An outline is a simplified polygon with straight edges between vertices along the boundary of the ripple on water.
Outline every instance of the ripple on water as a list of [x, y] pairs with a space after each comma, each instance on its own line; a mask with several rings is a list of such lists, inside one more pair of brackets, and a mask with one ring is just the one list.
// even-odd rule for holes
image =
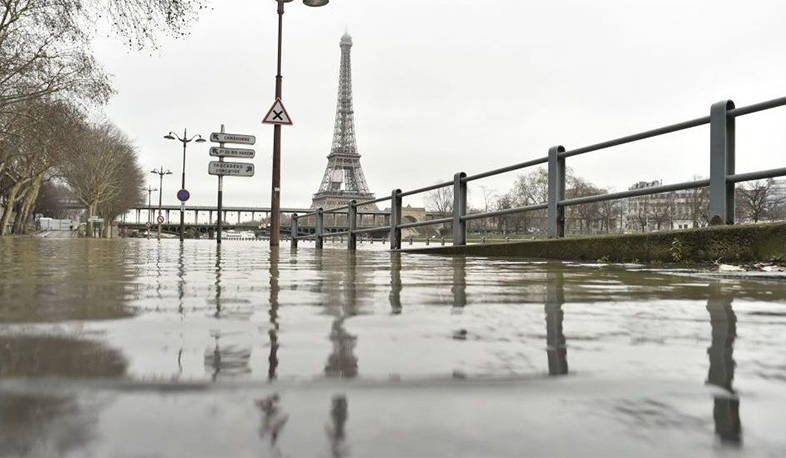
[[[405, 416], [391, 401], [456, 411], [444, 421], [469, 435], [465, 449], [484, 454], [511, 454], [462, 428], [459, 420], [500, 401], [498, 419], [474, 427], [508, 441], [501, 418], [515, 419], [539, 428], [556, 428], [535, 420], [531, 406], [564, 411], [553, 416], [578, 431], [571, 414], [599, 418], [600, 423], [641, 436], [614, 448], [585, 449], [608, 452], [637, 450], [635, 445], [668, 438], [683, 448], [653, 450], [709, 453], [713, 438], [770, 452], [784, 451], [782, 442], [770, 435], [772, 423], [786, 427], [783, 415], [768, 408], [786, 402], [786, 341], [786, 284], [724, 279], [700, 280], [634, 267], [393, 254], [378, 249], [351, 254], [341, 249], [270, 251], [261, 243], [226, 243], [220, 248], [208, 241], [0, 239], [0, 377], [26, 379], [25, 386], [48, 380], [119, 380], [143, 386], [150, 383], [257, 383], [280, 388], [280, 405], [290, 413], [285, 428], [307, 436], [310, 429], [292, 425], [295, 417], [309, 415], [313, 406], [295, 402], [285, 393], [314, 385], [313, 399], [327, 407], [336, 448], [336, 420], [345, 408], [359, 416], [381, 409]], [[21, 425], [43, 421], [28, 412], [50, 405], [53, 417], [69, 418], [83, 426], [99, 415], [106, 424], [100, 435], [125, 444], [112, 430], [114, 417], [130, 414], [131, 397], [108, 390], [100, 402], [58, 391], [56, 382], [39, 393], [0, 394], [0, 408], [15, 412]], [[227, 411], [215, 417], [228, 424], [246, 409], [276, 418], [272, 392], [262, 397], [240, 394], [220, 405], [194, 394], [173, 397], [174, 410], [160, 412], [159, 427], [188, 413], [190, 404]], [[493, 389], [466, 387], [480, 403], [457, 401], [461, 383], [513, 378]], [[351, 422], [355, 447], [362, 452], [372, 433]], [[36, 451], [70, 450], [54, 432]], [[379, 418], [374, 425], [404, 434], [414, 432]], [[445, 388], [441, 394], [408, 385], [421, 381]], [[159, 395], [147, 392], [136, 400], [155, 407]], [[527, 400], [518, 414], [502, 405], [517, 406], [519, 391]], [[740, 411], [771, 418], [768, 424], [741, 416]], [[436, 452], [424, 438], [413, 451]], [[107, 446], [92, 429], [85, 441]], [[389, 381], [411, 388], [387, 393]], [[369, 383], [356, 393], [347, 380]], [[290, 444], [291, 449], [313, 454], [320, 451]], [[389, 399], [368, 394], [376, 385]], [[427, 415], [413, 422], [428, 430]], [[625, 388], [614, 392], [598, 388], [605, 385]], [[128, 448], [144, 454], [162, 451]], [[343, 402], [335, 392], [349, 393]], [[0, 437], [11, 429], [0, 427]]]

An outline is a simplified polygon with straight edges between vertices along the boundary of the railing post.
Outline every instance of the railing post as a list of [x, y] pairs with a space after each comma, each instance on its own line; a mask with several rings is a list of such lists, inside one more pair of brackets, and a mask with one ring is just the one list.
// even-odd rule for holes
[[565, 192], [565, 180], [566, 174], [565, 163], [565, 159], [559, 157], [559, 154], [565, 151], [564, 146], [554, 146], [549, 149], [548, 156], [548, 198], [547, 221], [547, 234], [548, 238], [559, 238], [564, 237], [565, 229], [565, 209], [559, 202], [564, 200]]
[[297, 248], [298, 244], [298, 239], [297, 241], [298, 233], [298, 214], [292, 214], [291, 219], [291, 248]]
[[390, 249], [393, 250], [401, 249], [401, 230], [398, 226], [401, 224], [402, 216], [402, 192], [399, 188], [392, 191], [390, 215]]
[[316, 216], [315, 249], [323, 249], [323, 242], [324, 220], [324, 213], [323, 208], [319, 207], [316, 212]]
[[463, 172], [459, 172], [454, 175], [453, 194], [454, 199], [453, 206], [453, 246], [460, 246], [466, 244], [466, 222], [461, 218], [466, 215], [467, 203], [467, 184], [463, 179], [467, 174]]
[[354, 232], [357, 228], [357, 200], [353, 200], [349, 202], [348, 217], [348, 250], [352, 251], [356, 251], [357, 241], [357, 234]]
[[727, 176], [735, 174], [735, 117], [728, 116], [728, 111], [735, 108], [732, 100], [723, 100], [712, 105], [710, 117], [711, 136], [710, 155], [709, 221], [711, 225], [734, 224], [735, 202], [735, 184], [727, 182]]

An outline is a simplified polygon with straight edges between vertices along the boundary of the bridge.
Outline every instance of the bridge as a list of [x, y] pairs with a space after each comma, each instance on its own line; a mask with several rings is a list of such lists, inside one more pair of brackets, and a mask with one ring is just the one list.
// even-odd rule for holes
[[[240, 206], [222, 207], [222, 225], [225, 230], [250, 231], [268, 235], [269, 231], [267, 224], [272, 210], [268, 207]], [[186, 231], [196, 236], [205, 235], [212, 237], [217, 224], [218, 208], [213, 206], [186, 206], [184, 213]], [[138, 206], [121, 216], [117, 227], [130, 231], [143, 231], [147, 229], [147, 222], [151, 223], [152, 227], [157, 227], [156, 220], [160, 210], [157, 206]], [[385, 234], [390, 223], [390, 212], [385, 210], [364, 209], [358, 212], [358, 219], [361, 226], [373, 233], [375, 227], [380, 227], [379, 232]], [[160, 212], [164, 219], [161, 232], [174, 234], [179, 233], [180, 205], [161, 205]], [[293, 215], [304, 215], [314, 211], [311, 209], [290, 207], [281, 209], [281, 232], [288, 235], [291, 230], [291, 222]], [[404, 217], [407, 222], [416, 222], [439, 218], [439, 213], [427, 212], [422, 208], [408, 207], [403, 209]], [[348, 228], [347, 217], [334, 213], [327, 221], [331, 229], [324, 229], [328, 233]], [[300, 218], [299, 230], [305, 234], [313, 234], [317, 228], [317, 217]], [[79, 206], [70, 206], [74, 209], [79, 209]]]

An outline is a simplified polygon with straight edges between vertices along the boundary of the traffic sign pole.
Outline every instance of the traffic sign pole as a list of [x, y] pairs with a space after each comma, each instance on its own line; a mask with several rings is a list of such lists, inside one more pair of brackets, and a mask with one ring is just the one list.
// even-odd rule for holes
[[243, 177], [252, 177], [254, 174], [254, 165], [251, 163], [225, 162], [225, 157], [235, 157], [249, 159], [253, 159], [255, 155], [254, 149], [238, 148], [226, 148], [224, 144], [229, 143], [250, 145], [254, 145], [256, 140], [253, 135], [233, 134], [226, 133], [224, 124], [221, 125], [220, 133], [211, 133], [210, 138], [211, 142], [219, 143], [219, 147], [211, 147], [209, 151], [210, 156], [219, 157], [219, 160], [209, 162], [208, 167], [208, 174], [218, 176], [217, 204], [218, 215], [216, 235], [217, 243], [221, 244], [222, 240], [223, 218], [223, 179], [224, 175]]
[[[217, 205], [218, 211], [217, 232], [216, 236], [217, 240], [217, 244], [221, 245], [222, 239], [222, 226], [223, 222], [222, 219], [223, 197], [223, 175], [218, 175], [218, 182]], [[220, 132], [225, 134], [225, 125], [222, 123]], [[221, 156], [219, 158], [219, 162], [223, 162], [225, 157]], [[222, 142], [219, 147], [224, 149], [224, 143]]]

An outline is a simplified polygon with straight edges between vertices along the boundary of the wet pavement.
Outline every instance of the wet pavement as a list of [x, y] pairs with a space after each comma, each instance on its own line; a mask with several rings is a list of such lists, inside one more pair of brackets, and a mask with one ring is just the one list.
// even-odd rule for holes
[[638, 266], [612, 266], [387, 253], [379, 244], [351, 255], [342, 249], [269, 251], [265, 243], [192, 241], [16, 239], [0, 239], [0, 455], [315, 456], [704, 455], [785, 455], [786, 446], [786, 283], [671, 275]]

